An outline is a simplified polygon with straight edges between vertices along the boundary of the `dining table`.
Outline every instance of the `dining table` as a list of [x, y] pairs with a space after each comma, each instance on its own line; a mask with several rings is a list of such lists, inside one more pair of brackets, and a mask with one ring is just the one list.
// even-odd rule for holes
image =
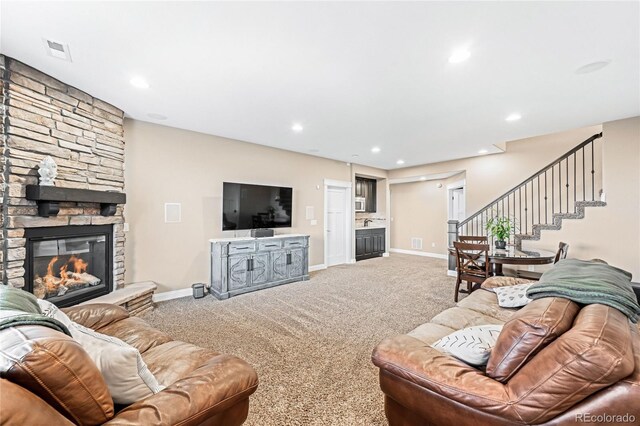
[[[507, 246], [505, 249], [498, 249], [491, 245], [488, 252], [489, 261], [493, 266], [493, 272], [495, 276], [503, 276], [503, 265], [537, 265], [552, 264], [557, 253], [551, 251], [539, 249], [519, 249], [512, 245]], [[454, 257], [456, 253], [454, 248], [448, 249]]]

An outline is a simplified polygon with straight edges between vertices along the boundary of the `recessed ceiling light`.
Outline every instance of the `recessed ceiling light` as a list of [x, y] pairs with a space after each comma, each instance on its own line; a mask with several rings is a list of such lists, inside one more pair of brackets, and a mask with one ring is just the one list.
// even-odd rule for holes
[[294, 123], [291, 128], [291, 130], [298, 133], [303, 131], [303, 126], [299, 123]]
[[353, 158], [357, 158], [360, 156], [357, 154], [352, 154], [351, 158], [352, 157]]
[[148, 117], [153, 119], [162, 121], [167, 119], [167, 116], [161, 114], [155, 113], [150, 113], [146, 115], [148, 116]]
[[511, 114], [505, 118], [505, 120], [510, 122], [519, 120], [522, 118], [520, 114], [516, 113], [513, 113]]
[[466, 60], [471, 56], [470, 52], [466, 48], [462, 48], [462, 49], [455, 50], [449, 58], [449, 63], [456, 64], [456, 63], [460, 63]]
[[378, 147], [373, 147], [371, 150], [372, 153], [378, 153], [382, 150]]
[[405, 163], [404, 160], [401, 159], [397, 161], [396, 164], [401, 165], [403, 165]]
[[603, 61], [598, 61], [584, 65], [578, 68], [575, 72], [577, 74], [585, 74], [595, 72], [605, 67], [611, 63], [611, 60], [605, 60]]
[[482, 149], [478, 151], [478, 154], [487, 154], [488, 152], [488, 150], [486, 149]]
[[149, 85], [146, 80], [141, 77], [134, 77], [130, 80], [130, 84], [136, 88], [145, 89], [149, 88]]

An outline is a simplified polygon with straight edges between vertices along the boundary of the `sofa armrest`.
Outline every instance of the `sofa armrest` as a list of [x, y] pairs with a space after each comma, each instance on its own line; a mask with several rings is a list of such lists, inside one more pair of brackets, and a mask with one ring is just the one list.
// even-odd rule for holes
[[246, 400], [256, 389], [258, 385], [257, 375], [254, 369], [244, 361], [231, 355], [218, 355], [185, 377], [158, 393], [131, 405], [117, 414], [107, 425], [129, 425], [136, 424], [197, 425], [202, 423], [206, 420], [217, 415]]
[[79, 324], [92, 329], [97, 330], [112, 323], [129, 317], [128, 311], [124, 308], [118, 305], [103, 303], [97, 303], [93, 304], [80, 305], [62, 309], [63, 312], [73, 321]]
[[407, 382], [430, 391], [412, 395], [426, 400], [421, 403], [428, 407], [431, 392], [449, 399], [472, 409], [511, 420], [517, 423], [522, 422], [509, 400], [507, 389], [503, 384], [486, 376], [482, 372], [432, 348], [421, 341], [405, 334], [384, 340], [377, 346], [372, 355], [373, 363], [381, 369], [403, 379]]

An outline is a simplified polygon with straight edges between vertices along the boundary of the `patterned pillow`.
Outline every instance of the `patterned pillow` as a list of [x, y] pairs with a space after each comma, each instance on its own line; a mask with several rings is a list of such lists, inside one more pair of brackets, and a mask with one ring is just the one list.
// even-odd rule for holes
[[497, 287], [492, 290], [496, 293], [498, 300], [499, 307], [513, 308], [522, 307], [533, 301], [526, 296], [527, 289], [534, 283], [525, 283], [516, 285], [504, 287]]
[[37, 300], [43, 314], [61, 321], [69, 330], [74, 340], [80, 344], [94, 362], [101, 373], [108, 387], [114, 403], [127, 405], [146, 398], [161, 391], [164, 387], [160, 385], [148, 368], [139, 351], [116, 337], [105, 335], [71, 321], [66, 314], [59, 310], [56, 306], [45, 300]]
[[475, 366], [481, 366], [486, 365], [492, 350], [503, 327], [502, 325], [483, 325], [462, 329], [442, 338], [431, 345], [434, 348], [440, 351], [453, 356], [468, 364]]

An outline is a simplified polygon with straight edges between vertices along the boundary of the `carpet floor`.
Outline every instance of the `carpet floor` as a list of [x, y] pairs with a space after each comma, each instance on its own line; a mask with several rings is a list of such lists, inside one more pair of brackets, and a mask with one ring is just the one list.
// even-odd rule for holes
[[432, 258], [393, 254], [387, 258], [377, 258], [312, 273], [309, 281], [284, 285], [219, 301], [211, 296], [202, 299], [184, 298], [158, 303], [156, 309], [145, 316], [146, 320], [175, 338], [224, 353], [234, 354], [250, 363], [257, 371], [260, 383], [257, 392], [250, 398], [250, 410], [247, 425], [263, 426], [278, 425], [386, 425], [382, 394], [378, 386], [377, 368], [371, 363], [370, 356], [374, 346], [386, 337], [407, 332], [453, 305], [454, 278], [446, 276], [446, 261]]

